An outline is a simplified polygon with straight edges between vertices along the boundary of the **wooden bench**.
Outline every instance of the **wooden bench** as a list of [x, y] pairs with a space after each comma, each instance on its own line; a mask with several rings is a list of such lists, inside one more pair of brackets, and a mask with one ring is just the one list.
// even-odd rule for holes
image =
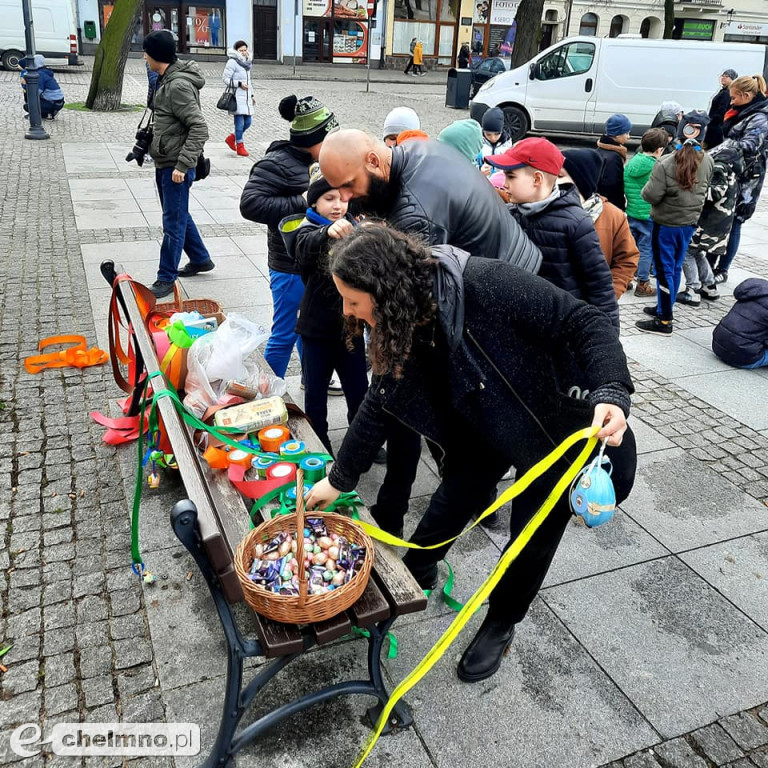
[[[397, 616], [424, 610], [428, 600], [393, 548], [376, 542], [372, 576], [361, 598], [346, 612], [322, 622], [302, 626], [277, 623], [248, 610], [252, 627], [239, 626], [231, 607], [244, 599], [234, 567], [233, 553], [250, 528], [248, 507], [239, 492], [230, 484], [225, 473], [211, 469], [199, 456], [190, 432], [169, 398], [159, 399], [158, 406], [188, 497], [174, 506], [170, 517], [174, 532], [193, 557], [209, 587], [226, 638], [228, 657], [227, 676], [222, 717], [214, 746], [203, 766], [226, 766], [237, 752], [287, 717], [323, 701], [350, 694], [365, 694], [379, 700], [367, 712], [373, 725], [389, 696], [382, 678], [380, 655], [389, 630]], [[354, 626], [368, 631], [368, 679], [343, 681], [279, 706], [246, 727], [238, 730], [239, 722], [266, 684], [291, 662], [316, 645], [322, 645], [352, 632]], [[131, 327], [138, 365], [148, 376], [160, 370], [153, 345], [144, 325], [131, 284], [124, 281], [117, 286], [119, 303]], [[324, 447], [299, 409], [293, 411], [287, 424], [294, 438], [304, 441], [309, 451], [324, 452]], [[408, 706], [402, 700], [396, 707], [387, 728], [406, 728], [413, 722]], [[261, 666], [248, 684], [243, 683], [244, 659], [262, 655], [272, 660]], [[101, 266], [102, 274], [112, 286], [116, 273], [113, 261], [104, 261]], [[376, 524], [366, 508], [358, 508], [360, 519]]]

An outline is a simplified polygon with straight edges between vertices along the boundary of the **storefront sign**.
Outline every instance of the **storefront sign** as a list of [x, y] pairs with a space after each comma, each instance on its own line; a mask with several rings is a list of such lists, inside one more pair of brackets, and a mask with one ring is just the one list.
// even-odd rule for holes
[[313, 17], [326, 17], [331, 15], [332, 0], [303, 0], [303, 15]]
[[725, 34], [732, 35], [757, 36], [759, 37], [768, 36], [768, 24], [762, 24], [738, 22], [731, 22], [726, 27]]
[[473, 18], [475, 24], [484, 24], [488, 22], [489, 8], [489, 0], [475, 0]]
[[684, 19], [681, 38], [693, 40], [711, 40], [713, 35], [715, 20], [700, 20]]
[[368, 16], [366, 0], [334, 0], [334, 17], [339, 18], [343, 18], [366, 19]]
[[519, 0], [492, 0], [492, 4], [490, 16], [490, 23], [496, 25], [511, 25], [515, 19], [515, 17], [519, 4]]

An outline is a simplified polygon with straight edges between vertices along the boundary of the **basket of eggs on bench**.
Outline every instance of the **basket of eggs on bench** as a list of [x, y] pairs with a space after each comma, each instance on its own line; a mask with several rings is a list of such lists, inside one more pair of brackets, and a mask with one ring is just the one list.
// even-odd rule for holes
[[298, 470], [296, 484], [296, 513], [277, 516], [251, 530], [240, 543], [235, 554], [235, 569], [242, 586], [246, 602], [259, 614], [274, 621], [296, 624], [314, 623], [330, 619], [353, 605], [366, 589], [373, 563], [373, 541], [351, 518], [332, 513], [305, 513], [303, 471]]

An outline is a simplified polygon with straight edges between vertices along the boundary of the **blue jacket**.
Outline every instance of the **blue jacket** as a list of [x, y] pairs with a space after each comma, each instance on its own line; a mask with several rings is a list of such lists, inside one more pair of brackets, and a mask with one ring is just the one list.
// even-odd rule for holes
[[768, 348], [768, 280], [757, 278], [749, 278], [734, 288], [734, 296], [737, 301], [727, 314], [718, 324], [713, 331], [712, 348], [714, 353], [727, 364], [737, 367], [749, 366], [762, 358]]
[[[37, 70], [39, 79], [38, 86], [40, 98], [53, 102], [64, 100], [64, 95], [52, 71], [44, 67]], [[27, 71], [23, 70], [20, 77], [26, 77]], [[21, 86], [26, 90], [26, 85]]]

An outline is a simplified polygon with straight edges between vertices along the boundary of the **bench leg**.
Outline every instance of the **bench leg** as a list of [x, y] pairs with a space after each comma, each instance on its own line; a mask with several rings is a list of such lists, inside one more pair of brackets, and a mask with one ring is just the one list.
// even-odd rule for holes
[[[384, 684], [381, 668], [381, 652], [388, 632], [396, 617], [391, 617], [369, 628], [368, 666], [370, 678], [380, 702], [366, 710], [372, 726], [376, 724], [389, 697], [388, 693]], [[413, 723], [412, 713], [408, 705], [401, 699], [390, 714], [389, 719], [382, 732], [383, 736], [389, 734], [393, 729], [397, 730], [409, 728]]]

